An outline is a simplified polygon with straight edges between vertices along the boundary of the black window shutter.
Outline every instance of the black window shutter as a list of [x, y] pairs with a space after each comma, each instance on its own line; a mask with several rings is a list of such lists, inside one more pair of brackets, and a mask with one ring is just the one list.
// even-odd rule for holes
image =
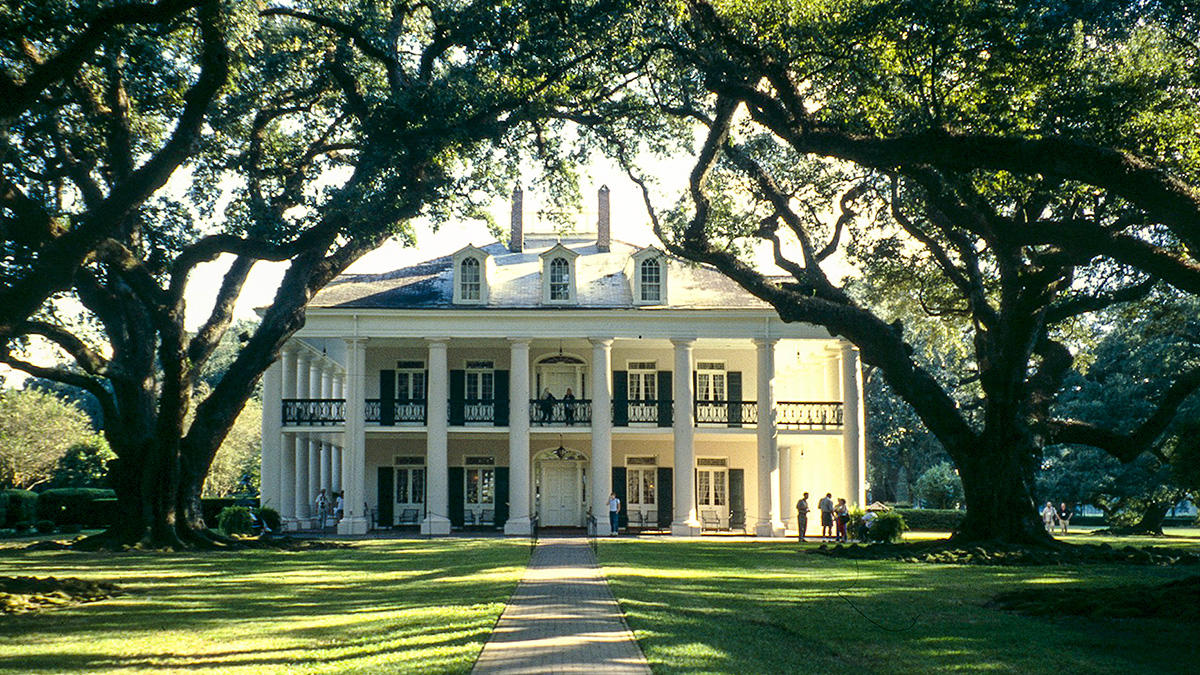
[[613, 426], [625, 427], [629, 425], [628, 403], [628, 372], [621, 370], [612, 370], [613, 382]]
[[448, 496], [449, 512], [448, 517], [453, 527], [464, 527], [464, 487], [465, 475], [463, 467], [448, 467]]
[[673, 415], [672, 400], [673, 395], [672, 388], [672, 371], [658, 371], [657, 375], [658, 387], [658, 427], [668, 427], [672, 426]]
[[496, 491], [496, 495], [494, 507], [494, 525], [498, 528], [503, 528], [509, 516], [510, 502], [509, 492], [510, 490], [510, 482], [509, 478], [510, 472], [510, 467], [496, 467], [495, 481]]
[[451, 370], [449, 385], [449, 425], [454, 426], [463, 426], [465, 422], [465, 370]]
[[[505, 370], [495, 370], [494, 375], [494, 425], [500, 427], [509, 426], [509, 409], [510, 393], [509, 389], [510, 385], [509, 371]], [[497, 523], [502, 522], [497, 519]]]
[[745, 502], [744, 469], [729, 469], [729, 476], [730, 528], [745, 528], [746, 523], [745, 514]]
[[[618, 528], [628, 528], [627, 480], [626, 467], [612, 467], [612, 484], [611, 491], [615, 493], [621, 504], [621, 510], [618, 523]], [[603, 517], [609, 517], [606, 512]]]
[[730, 427], [742, 427], [742, 373], [738, 371], [731, 371], [726, 373], [728, 401], [728, 423]]
[[378, 484], [377, 523], [379, 527], [388, 528], [393, 527], [394, 491], [394, 467], [378, 467]]
[[657, 492], [658, 508], [658, 524], [660, 528], [667, 529], [672, 525], [673, 501], [672, 469], [667, 467], [658, 467], [657, 472], [658, 488]]
[[383, 426], [393, 426], [395, 422], [395, 394], [396, 374], [394, 370], [380, 370], [380, 424]]

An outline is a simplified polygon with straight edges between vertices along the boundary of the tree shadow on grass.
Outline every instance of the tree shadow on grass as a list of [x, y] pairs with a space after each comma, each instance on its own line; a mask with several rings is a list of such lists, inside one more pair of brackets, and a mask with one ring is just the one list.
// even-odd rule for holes
[[910, 564], [891, 561], [856, 561], [797, 555], [795, 546], [766, 543], [623, 543], [604, 546], [601, 552], [612, 587], [656, 673], [855, 673], [996, 672], [1183, 673], [1194, 667], [1195, 648], [1191, 627], [1168, 621], [1150, 621], [1134, 626], [1076, 619], [1052, 621], [1000, 612], [985, 605], [997, 591], [1014, 587], [1111, 585], [1117, 580], [1173, 579], [1189, 570], [1122, 566], [1019, 568]]
[[333, 673], [345, 670], [378, 671], [466, 672], [472, 664], [528, 559], [528, 547], [501, 541], [492, 544], [427, 542], [373, 545], [340, 550], [295, 553], [268, 551], [210, 554], [118, 555], [44, 552], [0, 557], [0, 570], [19, 567], [23, 574], [84, 576], [117, 581], [131, 593], [121, 600], [29, 617], [28, 621], [0, 621], [0, 658], [0, 671], [33, 673], [88, 672], [117, 669], [220, 670], [224, 672], [277, 672], [288, 666], [323, 664]]

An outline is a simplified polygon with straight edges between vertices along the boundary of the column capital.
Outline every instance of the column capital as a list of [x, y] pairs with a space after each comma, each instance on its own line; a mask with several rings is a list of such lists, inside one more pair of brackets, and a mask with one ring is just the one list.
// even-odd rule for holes
[[531, 345], [532, 338], [528, 337], [511, 337], [507, 339], [513, 347], [523, 346], [527, 348]]
[[852, 352], [856, 353], [860, 351], [857, 346], [851, 342], [847, 340], [839, 340], [840, 351], [844, 354]]
[[751, 342], [760, 347], [764, 347], [777, 345], [781, 340], [781, 338], [775, 337], [760, 337], [758, 338], [753, 338]]
[[678, 348], [682, 347], [689, 348], [693, 347], [696, 341], [696, 338], [670, 338], [671, 344]]
[[450, 340], [450, 337], [426, 337], [425, 339], [429, 344], [430, 348], [438, 347], [447, 348]]
[[290, 341], [284, 343], [280, 349], [280, 353], [285, 356], [295, 357], [301, 350], [301, 347], [294, 342]]
[[313, 354], [309, 350], [301, 348], [297, 348], [296, 356], [297, 362], [300, 362], [308, 364], [312, 364]]
[[610, 348], [614, 342], [614, 338], [608, 337], [601, 337], [599, 338], [588, 338], [588, 341], [595, 347], [599, 347]]
[[343, 341], [348, 345], [362, 346], [370, 341], [370, 337], [354, 336], [347, 337], [342, 337]]

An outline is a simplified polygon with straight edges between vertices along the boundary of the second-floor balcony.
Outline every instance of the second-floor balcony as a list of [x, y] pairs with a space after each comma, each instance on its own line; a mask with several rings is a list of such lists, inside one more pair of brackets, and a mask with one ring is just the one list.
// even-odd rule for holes
[[[775, 406], [777, 428], [788, 430], [837, 430], [842, 428], [844, 411], [842, 402], [804, 402], [780, 401]], [[593, 401], [585, 399], [531, 399], [528, 406], [530, 424], [535, 427], [564, 426], [590, 427], [593, 419]], [[329, 426], [345, 424], [345, 401], [341, 399], [283, 399], [282, 421], [285, 426]], [[693, 401], [695, 424], [699, 427], [756, 427], [759, 421], [758, 406], [756, 401]], [[611, 414], [614, 427], [672, 427], [673, 403], [670, 399], [656, 400], [618, 400], [613, 402]], [[389, 426], [426, 426], [428, 419], [426, 400], [396, 400], [366, 399], [365, 422], [370, 425]], [[506, 401], [464, 399], [448, 402], [448, 426], [508, 426], [508, 406]]]

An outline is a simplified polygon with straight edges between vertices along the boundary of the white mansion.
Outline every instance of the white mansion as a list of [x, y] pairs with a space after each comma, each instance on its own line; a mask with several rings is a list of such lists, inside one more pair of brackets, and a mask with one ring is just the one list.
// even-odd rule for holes
[[815, 326], [782, 323], [775, 311], [712, 269], [677, 260], [652, 247], [636, 247], [612, 240], [607, 189], [602, 188], [595, 232], [582, 236], [525, 231], [520, 190], [514, 192], [511, 244], [469, 245], [450, 256], [384, 274], [344, 276], [313, 298], [306, 322], [265, 377], [261, 503], [279, 509], [290, 529], [315, 525], [314, 500], [320, 490], [345, 493], [345, 511], [337, 531], [356, 535], [374, 527], [413, 526], [437, 535], [459, 528], [494, 527], [511, 534], [529, 534], [531, 527], [580, 527], [595, 513], [600, 534], [608, 534], [607, 502], [612, 491], [623, 500], [622, 525], [688, 534], [730, 529], [777, 537], [795, 523], [794, 504], [804, 490], [812, 493], [812, 504], [827, 492], [862, 505], [865, 500], [862, 388], [857, 350]]

